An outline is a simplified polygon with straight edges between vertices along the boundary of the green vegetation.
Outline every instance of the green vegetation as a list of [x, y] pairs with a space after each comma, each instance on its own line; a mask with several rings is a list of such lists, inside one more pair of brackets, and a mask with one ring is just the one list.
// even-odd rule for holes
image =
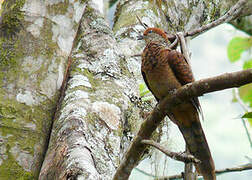
[[[252, 37], [234, 37], [229, 43], [227, 49], [227, 54], [230, 61], [232, 63], [239, 61], [243, 61], [243, 69], [251, 69], [252, 67], [252, 60], [250, 52], [252, 49]], [[248, 84], [239, 88], [239, 95], [244, 104], [251, 108], [252, 106], [252, 84]], [[243, 118], [247, 118], [248, 121], [251, 127], [252, 127], [252, 119], [251, 112], [245, 112], [245, 115], [244, 113]], [[247, 52], [248, 56], [244, 57], [242, 55]]]
[[15, 1], [11, 0], [7, 0], [3, 2], [2, 7], [3, 10], [0, 15], [1, 15], [0, 28], [0, 37], [11, 38], [12, 38], [19, 32], [22, 27], [22, 21], [24, 17], [24, 13], [21, 10], [25, 2], [25, 0], [17, 0]]
[[[243, 68], [244, 70], [252, 68], [252, 60], [251, 56], [252, 44], [252, 38], [251, 36], [249, 37], [234, 37], [229, 43], [227, 49], [227, 54], [230, 62], [233, 63], [239, 61], [243, 61]], [[244, 114], [241, 118], [243, 123], [244, 128], [245, 128], [248, 139], [252, 149], [252, 142], [245, 120], [246, 119], [249, 125], [252, 127], [252, 114], [251, 110], [252, 106], [252, 84], [250, 83], [239, 88], [237, 94], [234, 90], [234, 95], [233, 102], [239, 102], [242, 106], [245, 112]], [[243, 54], [247, 54], [247, 56], [243, 56]]]

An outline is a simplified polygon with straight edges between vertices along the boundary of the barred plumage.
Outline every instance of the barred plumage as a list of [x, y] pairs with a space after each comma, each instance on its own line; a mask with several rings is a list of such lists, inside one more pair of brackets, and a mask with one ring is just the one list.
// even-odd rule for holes
[[[144, 37], [147, 41], [147, 44], [142, 54], [142, 64], [141, 69], [144, 80], [149, 89], [155, 97], [158, 102], [168, 95], [169, 91], [179, 88], [186, 84], [194, 81], [193, 75], [190, 66], [182, 54], [165, 46], [168, 40], [164, 31], [157, 28], [148, 28], [144, 33]], [[185, 101], [181, 104], [172, 108], [171, 112], [168, 115], [173, 122], [177, 124], [188, 146], [190, 153], [200, 160], [202, 162], [195, 165], [198, 172], [202, 174], [205, 180], [216, 180], [214, 163], [200, 122], [199, 115], [200, 106], [198, 98], [192, 98], [191, 100]], [[159, 36], [157, 41], [152, 37]], [[161, 36], [162, 40], [162, 42], [159, 41]]]

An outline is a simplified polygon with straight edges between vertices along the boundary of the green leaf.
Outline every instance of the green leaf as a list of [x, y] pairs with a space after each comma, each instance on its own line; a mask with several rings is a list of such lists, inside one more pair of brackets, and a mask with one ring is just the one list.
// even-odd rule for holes
[[252, 118], [252, 112], [248, 112], [246, 113], [241, 117], [244, 118]]
[[144, 101], [149, 101], [155, 98], [153, 97], [155, 96], [146, 96], [148, 97], [144, 97], [143, 96], [142, 101], [146, 102]]
[[147, 89], [147, 88], [144, 83], [140, 83], [142, 84], [139, 84], [139, 87], [140, 97], [142, 97], [151, 92]]
[[252, 126], [252, 118], [247, 118], [248, 121], [250, 125], [251, 128]]
[[240, 59], [242, 52], [248, 49], [252, 46], [252, 38], [250, 37], [234, 37], [229, 43], [227, 49], [227, 54], [230, 61], [230, 62], [234, 62]]
[[243, 101], [244, 103], [248, 103], [250, 106], [251, 108], [252, 106], [252, 83], [245, 85], [239, 88], [239, 95]]
[[252, 59], [249, 60], [244, 62], [243, 67], [244, 71], [246, 69], [248, 69], [252, 68]]

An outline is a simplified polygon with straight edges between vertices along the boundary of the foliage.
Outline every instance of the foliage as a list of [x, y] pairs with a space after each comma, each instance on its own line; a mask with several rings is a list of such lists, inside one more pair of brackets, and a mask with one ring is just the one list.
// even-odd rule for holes
[[142, 101], [149, 101], [155, 98], [153, 96], [144, 83], [140, 83], [142, 84], [139, 84], [139, 88], [140, 96], [142, 99]]
[[[251, 56], [252, 44], [252, 38], [251, 36], [249, 37], [234, 37], [229, 43], [227, 49], [227, 54], [229, 59], [231, 63], [239, 61], [243, 61], [243, 69], [251, 69], [252, 67], [252, 58], [243, 58], [241, 54], [248, 53], [249, 56]], [[248, 106], [247, 110], [248, 109], [249, 111], [249, 107], [252, 107], [252, 84], [248, 84], [239, 88], [239, 94], [240, 98], [246, 106]], [[252, 117], [251, 112], [247, 112], [241, 117], [247, 119], [251, 127], [252, 127]]]
[[228, 57], [231, 62], [235, 62], [239, 60], [241, 57], [241, 55], [242, 53], [250, 48], [251, 48], [252, 44], [252, 37], [235, 37], [229, 42], [227, 50]]
[[250, 125], [251, 127], [252, 125], [252, 112], [248, 112], [246, 113], [241, 117], [243, 118], [247, 118]]

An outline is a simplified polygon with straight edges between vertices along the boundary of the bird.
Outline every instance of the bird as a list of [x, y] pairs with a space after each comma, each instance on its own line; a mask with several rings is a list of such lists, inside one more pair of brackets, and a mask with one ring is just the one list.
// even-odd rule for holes
[[[184, 85], [195, 81], [189, 64], [183, 54], [173, 48], [169, 47], [170, 42], [165, 31], [159, 28], [153, 27], [147, 27], [144, 32], [138, 39], [145, 39], [146, 45], [141, 55], [142, 58], [141, 71], [145, 83], [156, 99], [158, 103], [167, 96], [169, 92], [174, 91]], [[196, 158], [200, 160], [200, 163], [195, 164], [197, 172], [202, 175], [205, 180], [214, 180], [216, 179], [214, 162], [199, 118], [199, 113], [202, 113], [198, 97], [183, 101], [181, 104], [171, 108], [171, 110], [167, 115], [178, 127], [183, 136], [190, 153]]]

